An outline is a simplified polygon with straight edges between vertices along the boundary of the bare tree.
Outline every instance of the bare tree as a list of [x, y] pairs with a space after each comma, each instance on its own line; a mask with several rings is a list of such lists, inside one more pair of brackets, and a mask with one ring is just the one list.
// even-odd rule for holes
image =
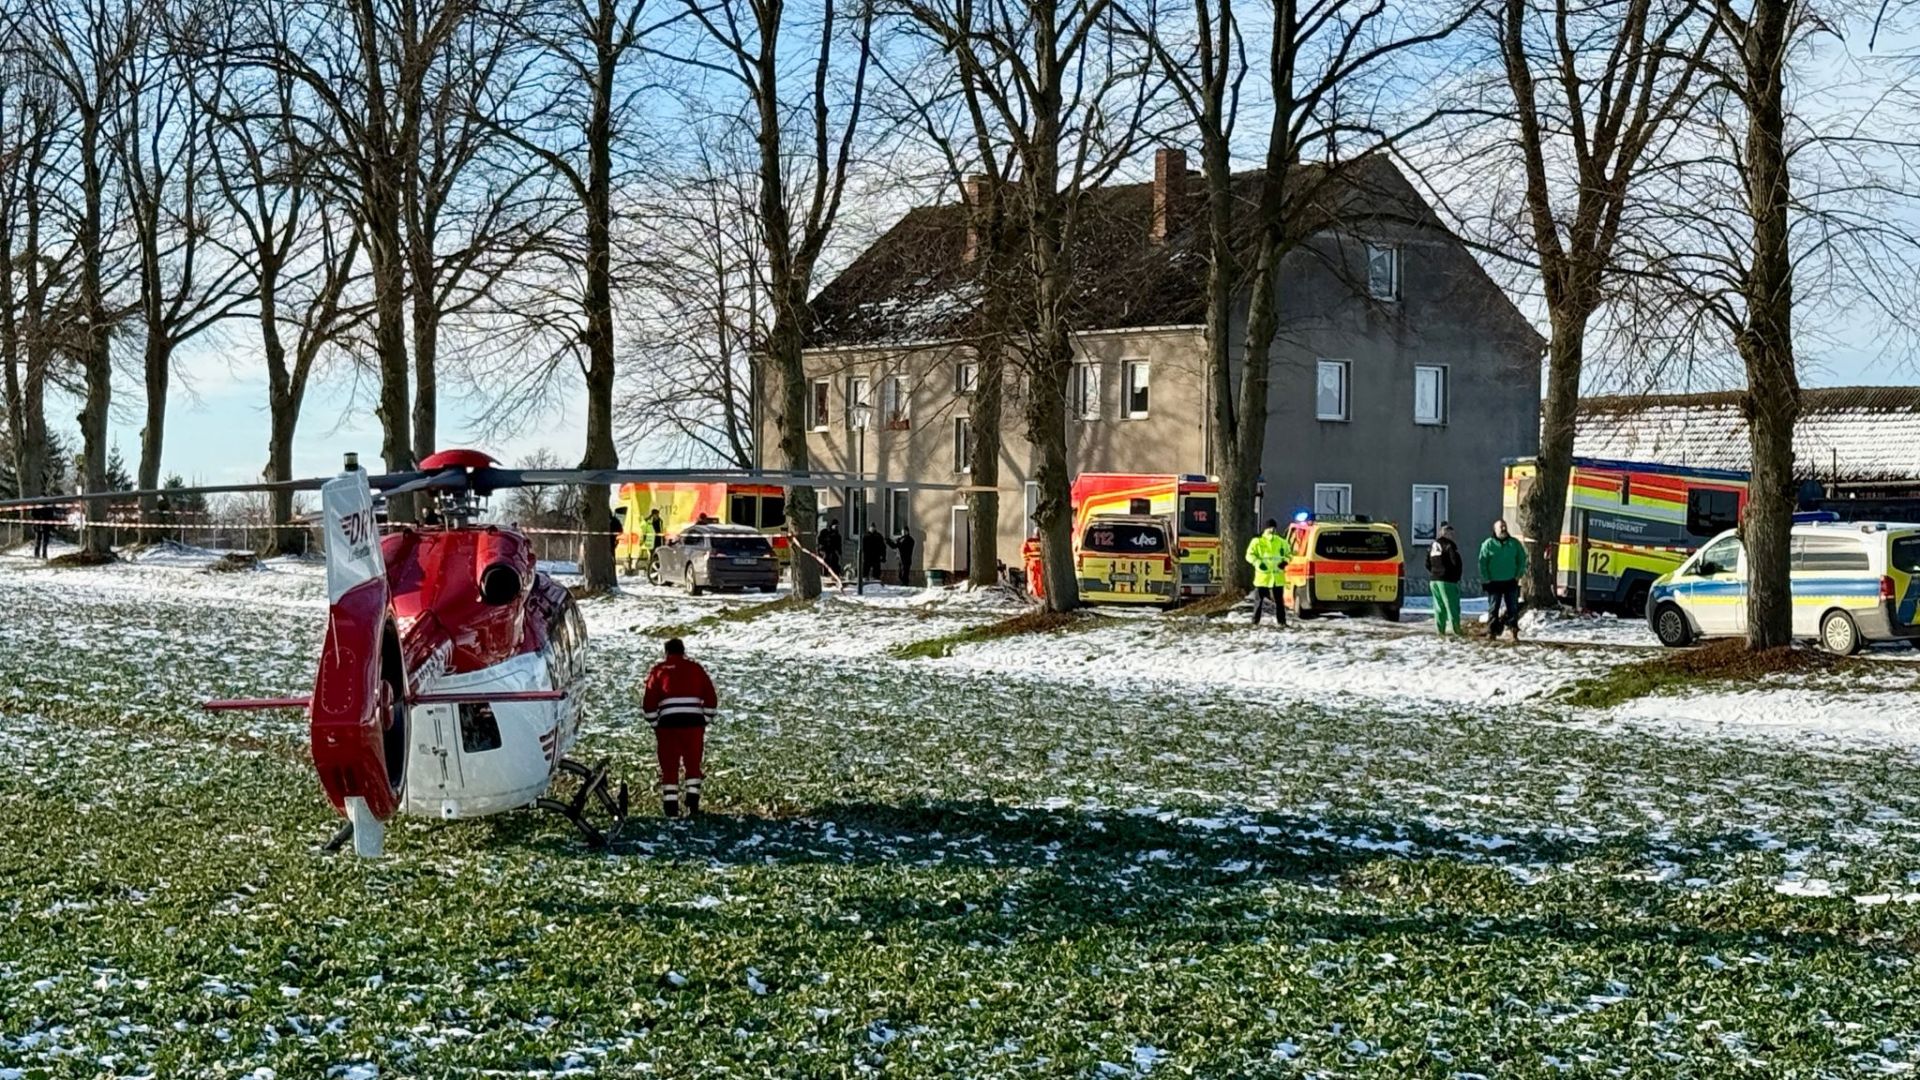
[[[74, 199], [77, 297], [71, 315], [73, 349], [84, 384], [84, 401], [78, 418], [82, 442], [80, 481], [87, 491], [105, 490], [108, 482], [108, 426], [113, 362], [112, 337], [120, 317], [109, 291], [115, 276], [109, 216], [118, 213], [111, 126], [126, 86], [121, 74], [138, 50], [140, 9], [130, 0], [48, 0], [12, 15], [12, 28], [30, 43], [38, 74], [58, 88], [70, 127], [72, 168], [69, 178]], [[110, 549], [110, 532], [102, 527], [85, 530], [82, 548], [87, 554], [106, 554]], [[88, 518], [99, 522], [107, 517], [107, 503], [97, 500], [87, 507]]]
[[[978, 7], [970, 0], [915, 0], [904, 5], [908, 17], [953, 58], [989, 129], [1017, 170], [1023, 259], [1032, 278], [1026, 308], [1009, 321], [1025, 331], [1017, 356], [1025, 381], [1024, 407], [1027, 437], [1034, 449], [1046, 601], [1054, 611], [1078, 607], [1078, 586], [1072, 563], [1070, 480], [1066, 438], [1066, 392], [1072, 365], [1077, 263], [1076, 241], [1086, 194], [1110, 177], [1134, 152], [1157, 101], [1148, 62], [1121, 31], [1111, 0], [1042, 0]], [[983, 199], [980, 210], [993, 212]]]
[[[297, 135], [289, 118], [300, 108], [301, 86], [282, 71], [270, 69], [239, 69], [216, 61], [194, 83], [199, 107], [209, 115], [214, 183], [227, 212], [226, 245], [250, 278], [263, 359], [267, 368], [269, 430], [265, 479], [292, 480], [293, 442], [309, 383], [320, 361], [366, 322], [371, 310], [357, 291], [356, 268], [361, 261], [360, 237], [350, 216], [329, 197], [313, 147]], [[267, 553], [304, 551], [305, 533], [290, 528], [296, 506], [293, 492], [272, 492], [265, 502]]]
[[4, 394], [8, 462], [22, 498], [48, 493], [47, 478], [65, 464], [52, 451], [45, 413], [46, 395], [58, 349], [59, 307], [72, 298], [69, 260], [76, 249], [62, 242], [47, 217], [59, 209], [60, 132], [66, 127], [62, 94], [47, 80], [36, 75], [26, 51], [31, 45], [13, 28], [0, 28], [0, 143], [0, 393]]
[[[1232, 554], [1243, 550], [1255, 534], [1255, 489], [1267, 443], [1271, 352], [1279, 332], [1278, 279], [1288, 258], [1362, 212], [1363, 170], [1371, 157], [1388, 152], [1439, 115], [1431, 103], [1384, 105], [1395, 97], [1381, 88], [1400, 58], [1449, 38], [1473, 12], [1470, 4], [1447, 5], [1418, 15], [1376, 0], [1276, 0], [1263, 79], [1272, 96], [1264, 157], [1251, 208], [1240, 209], [1231, 170], [1241, 87], [1249, 72], [1232, 0], [1194, 0], [1187, 50], [1174, 51], [1158, 23], [1139, 24], [1197, 131], [1208, 205], [1206, 243], [1208, 266], [1206, 333], [1213, 464], [1220, 476], [1222, 544]], [[1244, 592], [1252, 586], [1252, 566], [1231, 556], [1224, 562], [1231, 591]], [[1231, 349], [1235, 306], [1245, 297], [1244, 338], [1237, 366]]]
[[[557, 177], [569, 205], [558, 219], [578, 225], [579, 244], [555, 244], [566, 282], [578, 282], [577, 292], [562, 302], [576, 312], [577, 331], [567, 334], [559, 355], [577, 359], [586, 385], [586, 444], [579, 468], [603, 469], [617, 466], [614, 407], [616, 360], [614, 225], [616, 157], [634, 111], [633, 92], [625, 86], [625, 73], [647, 30], [641, 22], [647, 0], [553, 0], [552, 4], [523, 12], [521, 31], [549, 61], [568, 73], [570, 81], [512, 125], [492, 125], [498, 135], [527, 153]], [[588, 487], [579, 503], [584, 540], [580, 564], [587, 589], [608, 591], [617, 585], [612, 546], [599, 540], [612, 530], [610, 491], [604, 484]]]
[[[1741, 528], [1747, 564], [1746, 620], [1748, 645], [1758, 650], [1792, 642], [1791, 524], [1797, 494], [1793, 437], [1801, 408], [1797, 346], [1822, 319], [1880, 323], [1887, 338], [1911, 343], [1920, 329], [1920, 237], [1910, 225], [1920, 194], [1905, 160], [1915, 149], [1907, 71], [1890, 57], [1875, 63], [1845, 54], [1848, 25], [1864, 27], [1873, 9], [1785, 0], [1712, 0], [1713, 46], [1694, 61], [1707, 92], [1686, 146], [1663, 170], [1660, 185], [1640, 197], [1655, 200], [1665, 229], [1628, 254], [1667, 320], [1635, 329], [1662, 352], [1689, 359], [1700, 349], [1737, 356], [1746, 380], [1743, 405], [1750, 447], [1750, 488]], [[1851, 92], [1863, 84], [1873, 91], [1863, 97]], [[1838, 84], [1849, 94], [1823, 93]]]
[[673, 175], [642, 212], [648, 236], [635, 238], [639, 256], [632, 283], [633, 347], [615, 417], [623, 444], [663, 446], [689, 462], [751, 468], [756, 463], [754, 352], [767, 337], [768, 296], [756, 209], [757, 176], [751, 153], [736, 157], [733, 143], [704, 129], [695, 135], [695, 159], [687, 172]]
[[[702, 29], [708, 46], [688, 61], [705, 71], [734, 81], [746, 97], [758, 153], [758, 224], [764, 245], [770, 314], [761, 369], [777, 381], [778, 397], [773, 419], [785, 468], [805, 471], [810, 465], [805, 416], [808, 381], [801, 354], [810, 325], [809, 301], [815, 270], [838, 218], [862, 111], [873, 52], [874, 10], [870, 3], [857, 6], [850, 34], [840, 28], [838, 6], [827, 0], [811, 11], [790, 11], [785, 0], [682, 0], [688, 14]], [[816, 535], [817, 491], [804, 486], [792, 489], [786, 504], [788, 524], [799, 543], [810, 548]], [[813, 558], [793, 559], [795, 592], [805, 599], [819, 596], [821, 580]], [[794, 114], [805, 119], [804, 151], [797, 150], [787, 125]], [[813, 35], [798, 42], [784, 42], [788, 33]], [[796, 78], [794, 56], [809, 57]]]
[[[171, 13], [150, 4], [137, 28], [137, 44], [118, 74], [121, 83], [118, 105], [110, 121], [113, 150], [133, 245], [137, 310], [143, 337], [141, 365], [144, 374], [145, 410], [136, 483], [141, 490], [159, 488], [171, 373], [178, 348], [240, 311], [246, 300], [244, 267], [211, 240], [215, 220], [205, 203], [218, 200], [209, 179], [213, 152], [208, 117], [194, 99], [192, 60], [169, 39], [166, 16], [193, 19], [190, 9]], [[147, 519], [156, 506], [155, 496], [140, 499], [141, 517]]]
[[1632, 269], [1619, 267], [1618, 237], [1661, 226], [1634, 197], [1642, 177], [1669, 164], [1667, 150], [1697, 103], [1699, 63], [1714, 39], [1711, 17], [1696, 0], [1610, 0], [1597, 6], [1562, 0], [1507, 0], [1485, 20], [1502, 62], [1504, 97], [1488, 109], [1501, 120], [1500, 152], [1511, 146], [1524, 175], [1523, 224], [1509, 232], [1506, 221], [1488, 220], [1491, 245], [1536, 269], [1550, 327], [1538, 473], [1522, 509], [1522, 531], [1532, 549], [1526, 592], [1530, 606], [1556, 605], [1557, 547], [1562, 534], [1589, 324], [1603, 305], [1632, 295], [1615, 284]]

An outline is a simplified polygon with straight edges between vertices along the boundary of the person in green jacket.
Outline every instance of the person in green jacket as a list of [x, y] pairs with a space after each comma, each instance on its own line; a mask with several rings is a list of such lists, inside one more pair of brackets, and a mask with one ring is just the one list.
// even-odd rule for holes
[[1261, 534], [1250, 540], [1244, 559], [1254, 567], [1255, 604], [1253, 615], [1253, 623], [1258, 626], [1265, 605], [1270, 601], [1273, 605], [1277, 627], [1285, 628], [1287, 621], [1282, 594], [1287, 564], [1293, 554], [1289, 539], [1278, 530], [1277, 522], [1268, 518]]
[[1509, 533], [1507, 523], [1502, 519], [1493, 522], [1493, 535], [1483, 541], [1478, 554], [1478, 569], [1489, 606], [1488, 635], [1490, 639], [1499, 637], [1503, 625], [1509, 629], [1513, 640], [1519, 641], [1520, 581], [1527, 567], [1527, 555], [1524, 545]]

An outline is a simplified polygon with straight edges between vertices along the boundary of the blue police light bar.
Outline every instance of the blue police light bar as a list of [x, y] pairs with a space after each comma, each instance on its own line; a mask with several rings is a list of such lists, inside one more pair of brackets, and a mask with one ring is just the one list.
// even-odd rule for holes
[[1304, 523], [1312, 520], [1312, 514], [1310, 511], [1302, 510], [1295, 514], [1293, 520], [1296, 522]]
[[1837, 512], [1829, 510], [1795, 512], [1791, 518], [1794, 524], [1824, 523], [1840, 521], [1840, 516]]

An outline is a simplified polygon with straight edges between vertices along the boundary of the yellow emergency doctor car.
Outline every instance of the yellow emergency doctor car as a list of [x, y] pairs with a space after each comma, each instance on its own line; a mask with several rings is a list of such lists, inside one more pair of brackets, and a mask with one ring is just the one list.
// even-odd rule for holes
[[1299, 618], [1312, 618], [1322, 613], [1375, 614], [1391, 622], [1398, 622], [1404, 596], [1404, 555], [1397, 530], [1392, 524], [1352, 515], [1317, 515], [1301, 512], [1289, 527], [1289, 539], [1293, 554], [1286, 571], [1286, 600]]
[[[1796, 638], [1811, 639], [1829, 651], [1846, 656], [1873, 642], [1920, 639], [1920, 524], [1809, 522], [1794, 524], [1791, 535], [1792, 632]], [[1746, 632], [1747, 558], [1739, 535], [1731, 530], [1713, 539], [1673, 572], [1658, 580], [1650, 590], [1648, 622], [1663, 645], [1680, 647], [1702, 638], [1743, 636]]]
[[1081, 600], [1090, 603], [1155, 604], [1169, 607], [1178, 601], [1180, 579], [1177, 567], [1178, 551], [1173, 541], [1173, 533], [1164, 519], [1141, 515], [1111, 515], [1093, 518], [1075, 540], [1075, 566]]

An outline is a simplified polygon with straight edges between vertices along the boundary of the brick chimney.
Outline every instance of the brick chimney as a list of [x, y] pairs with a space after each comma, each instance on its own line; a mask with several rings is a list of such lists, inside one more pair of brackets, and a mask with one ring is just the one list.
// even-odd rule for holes
[[963, 259], [964, 264], [973, 262], [978, 254], [979, 238], [977, 220], [980, 210], [985, 204], [992, 178], [986, 174], [971, 174], [964, 183], [964, 201], [967, 212], [967, 228]]
[[1180, 223], [1179, 219], [1185, 207], [1187, 188], [1186, 154], [1181, 148], [1164, 147], [1155, 151], [1154, 168], [1151, 237], [1155, 242], [1164, 242]]

